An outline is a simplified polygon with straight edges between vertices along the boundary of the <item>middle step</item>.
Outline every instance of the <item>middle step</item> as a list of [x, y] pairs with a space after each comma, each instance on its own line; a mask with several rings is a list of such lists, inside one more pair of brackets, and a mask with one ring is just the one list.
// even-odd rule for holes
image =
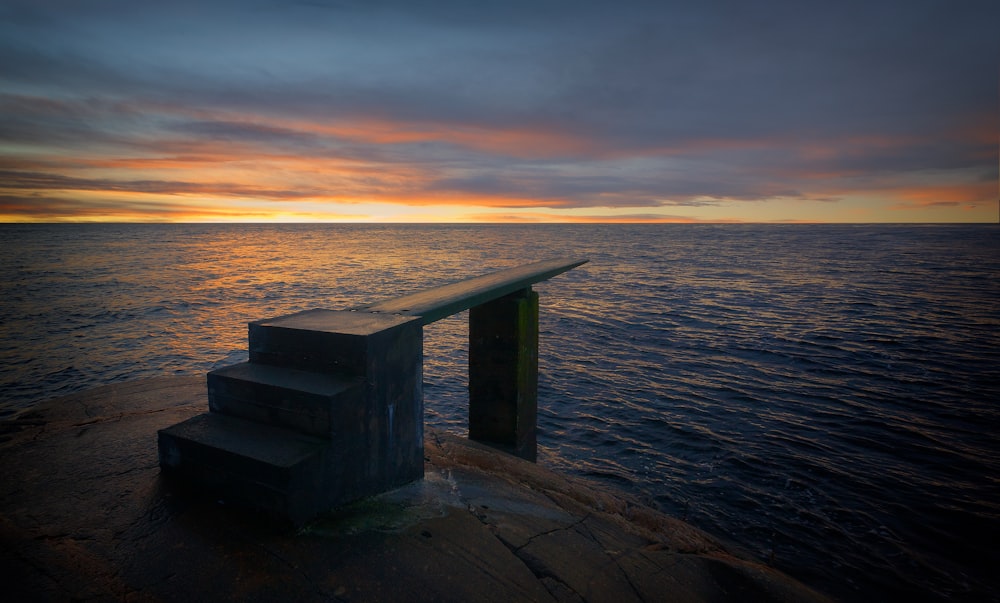
[[304, 433], [330, 438], [337, 429], [357, 422], [364, 405], [364, 378], [312, 372], [257, 363], [242, 363], [210, 371], [207, 376], [210, 411], [292, 429]]

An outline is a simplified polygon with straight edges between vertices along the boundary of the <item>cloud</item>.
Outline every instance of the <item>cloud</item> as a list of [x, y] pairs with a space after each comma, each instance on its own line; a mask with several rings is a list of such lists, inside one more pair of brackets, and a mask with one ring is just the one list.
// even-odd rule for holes
[[234, 213], [226, 210], [185, 204], [167, 204], [134, 199], [110, 196], [106, 198], [94, 199], [67, 198], [56, 195], [45, 194], [32, 196], [0, 195], [0, 217], [6, 221], [17, 221], [23, 219], [58, 221], [63, 220], [123, 220], [158, 221], [176, 221], [196, 216], [203, 219], [207, 216], [222, 217]]
[[197, 183], [178, 181], [97, 179], [77, 178], [51, 174], [0, 170], [0, 180], [4, 181], [0, 187], [8, 190], [75, 191], [99, 191], [178, 195], [189, 194], [208, 194], [223, 196], [277, 199], [295, 199], [316, 196], [316, 192], [261, 188], [231, 183], [218, 182], [208, 183]]
[[533, 212], [531, 213], [491, 213], [467, 214], [462, 216], [462, 221], [481, 222], [532, 223], [560, 222], [567, 223], [648, 223], [653, 224], [718, 222], [736, 222], [740, 220], [703, 220], [689, 216], [677, 215], [630, 213], [618, 214], [596, 214], [580, 215]]
[[[488, 207], [595, 208], [687, 208], [693, 212], [721, 203], [795, 199], [828, 202], [876, 190], [898, 199], [935, 177], [942, 189], [962, 185], [954, 179], [996, 180], [996, 64], [1000, 43], [992, 31], [1000, 12], [994, 3], [921, 0], [877, 3], [637, 2], [626, 7], [594, 2], [421, 3], [387, 2], [175, 2], [139, 7], [128, 3], [8, 2], [0, 10], [0, 164], [11, 172], [3, 190], [121, 191], [149, 195], [196, 195], [285, 201], [308, 198], [355, 204], [366, 198], [404, 204], [483, 204]], [[964, 200], [984, 204], [989, 198], [978, 192]]]

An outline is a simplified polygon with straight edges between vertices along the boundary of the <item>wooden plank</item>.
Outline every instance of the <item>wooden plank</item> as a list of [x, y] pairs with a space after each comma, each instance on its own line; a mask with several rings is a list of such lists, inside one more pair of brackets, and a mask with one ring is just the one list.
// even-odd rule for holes
[[586, 263], [587, 259], [576, 260], [554, 259], [532, 263], [468, 279], [356, 308], [357, 311], [386, 313], [420, 317], [425, 325], [476, 306], [486, 303], [550, 278]]

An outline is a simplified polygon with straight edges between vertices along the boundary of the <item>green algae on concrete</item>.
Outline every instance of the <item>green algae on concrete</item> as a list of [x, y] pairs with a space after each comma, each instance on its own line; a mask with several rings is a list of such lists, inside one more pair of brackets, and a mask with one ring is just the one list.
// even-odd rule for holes
[[432, 601], [818, 601], [824, 597], [765, 565], [737, 556], [705, 533], [587, 481], [568, 477], [476, 443], [428, 428], [425, 443], [425, 479], [342, 508], [296, 531], [221, 500], [208, 499], [160, 476], [155, 431], [200, 413], [207, 403], [203, 377], [170, 377], [106, 386], [55, 400], [0, 425], [0, 567], [5, 577], [5, 599], [11, 600]]

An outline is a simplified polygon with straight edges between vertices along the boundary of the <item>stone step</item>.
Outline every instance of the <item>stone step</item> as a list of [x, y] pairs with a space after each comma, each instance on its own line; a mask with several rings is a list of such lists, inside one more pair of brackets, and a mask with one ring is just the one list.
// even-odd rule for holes
[[[288, 367], [309, 371], [350, 375], [364, 375], [375, 358], [392, 363], [392, 356], [400, 337], [415, 341], [418, 351], [422, 338], [421, 320], [414, 317], [356, 311], [341, 311], [317, 309], [274, 318], [250, 322], [248, 330], [250, 362]], [[401, 348], [396, 354], [404, 353]]]
[[243, 363], [217, 369], [207, 374], [210, 411], [278, 426], [326, 438], [333, 438], [338, 429], [359, 430], [364, 408], [364, 384], [362, 378], [310, 372], [258, 363]]
[[324, 487], [324, 468], [330, 445], [328, 440], [217, 413], [207, 413], [158, 431], [159, 463], [165, 474], [180, 476], [200, 489], [231, 503], [258, 509], [300, 525], [328, 506], [330, 498]]

